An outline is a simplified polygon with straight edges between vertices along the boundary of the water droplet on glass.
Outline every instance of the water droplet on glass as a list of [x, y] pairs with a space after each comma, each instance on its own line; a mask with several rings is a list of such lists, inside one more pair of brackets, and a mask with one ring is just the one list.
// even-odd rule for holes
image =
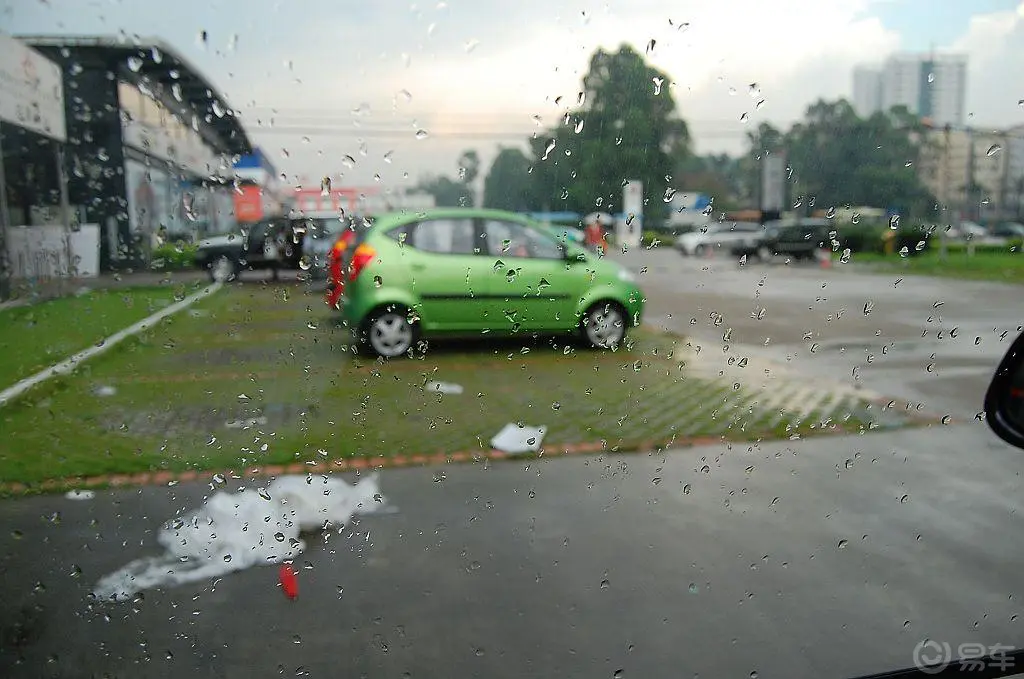
[[663, 83], [664, 83], [664, 78], [654, 77], [653, 76], [652, 81], [654, 85], [654, 92], [655, 96], [660, 95]]
[[356, 162], [354, 158], [350, 155], [345, 154], [342, 158], [341, 161], [344, 166], [348, 168], [354, 168]]
[[600, 583], [600, 588], [603, 589], [608, 589], [610, 585], [610, 584], [609, 580], [605, 579], [603, 579]]
[[132, 72], [137, 73], [140, 71], [143, 65], [143, 61], [140, 57], [136, 56], [130, 56], [127, 60], [128, 67]]
[[666, 203], [670, 203], [673, 199], [677, 191], [671, 187], [667, 187], [664, 193], [663, 200]]
[[986, 156], [990, 157], [995, 155], [999, 153], [1003, 150], [1001, 145], [997, 144], [992, 144], [986, 152]]
[[464, 49], [466, 53], [471, 53], [479, 44], [479, 40], [475, 39], [471, 39], [464, 44]]
[[545, 148], [544, 153], [541, 160], [547, 160], [551, 151], [553, 151], [556, 145], [556, 139], [550, 139]]
[[905, 494], [901, 496], [899, 500], [901, 504], [906, 504], [909, 500], [909, 495]]
[[874, 305], [872, 300], [868, 300], [864, 305], [863, 310], [863, 314], [866, 316], [872, 313]]
[[260, 497], [265, 500], [270, 501], [271, 497], [267, 489], [265, 488], [259, 488], [257, 492]]
[[892, 215], [889, 220], [889, 228], [896, 231], [899, 227], [900, 219], [899, 215]]
[[749, 114], [747, 112], [743, 112], [745, 113], [742, 113], [739, 119], [743, 123], [747, 122], [749, 118]]
[[584, 128], [584, 121], [583, 119], [579, 119], [576, 124], [574, 128], [574, 132], [577, 134], [581, 133]]
[[428, 136], [428, 132], [423, 129], [418, 129], [415, 134], [415, 140], [425, 140]]
[[935, 80], [935, 76], [933, 72], [929, 72], [927, 75], [927, 82], [932, 84]]
[[384, 155], [383, 158], [384, 162], [389, 164], [392, 163], [392, 159], [393, 151], [388, 150]]
[[944, 415], [941, 419], [941, 424], [946, 425], [950, 424], [951, 420], [951, 416], [947, 414], [948, 415]]
[[845, 549], [848, 545], [848, 541], [847, 539], [843, 539], [838, 542], [837, 547], [839, 549]]
[[692, 582], [688, 585], [688, 590], [690, 594], [696, 594], [699, 592], [699, 588], [697, 584]]
[[383, 284], [382, 277], [379, 275], [375, 275], [373, 278], [374, 285], [377, 289], [378, 288], [382, 287], [382, 282]]

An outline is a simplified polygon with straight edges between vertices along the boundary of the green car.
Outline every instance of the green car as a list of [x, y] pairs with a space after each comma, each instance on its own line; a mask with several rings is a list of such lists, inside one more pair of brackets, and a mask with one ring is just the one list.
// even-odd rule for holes
[[358, 235], [339, 272], [344, 280], [332, 280], [330, 286], [345, 286], [338, 304], [344, 323], [379, 356], [396, 357], [409, 352], [421, 336], [499, 334], [546, 334], [577, 333], [593, 347], [608, 348], [622, 343], [627, 327], [640, 324], [644, 300], [633, 275], [615, 262], [595, 257], [574, 243], [562, 241], [541, 225], [516, 213], [483, 209], [455, 208], [382, 215]]

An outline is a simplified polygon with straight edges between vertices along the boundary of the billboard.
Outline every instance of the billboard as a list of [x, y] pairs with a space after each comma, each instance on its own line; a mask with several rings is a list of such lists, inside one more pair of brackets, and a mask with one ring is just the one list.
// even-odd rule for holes
[[256, 185], [242, 185], [235, 190], [234, 197], [234, 210], [235, 218], [238, 223], [250, 223], [258, 221], [263, 217], [264, 213], [263, 207], [262, 188]]
[[629, 247], [636, 247], [640, 246], [643, 218], [643, 186], [641, 180], [629, 180], [623, 188], [623, 212], [626, 218], [618, 223], [617, 230], [617, 237], [619, 244]]
[[780, 212], [784, 210], [786, 173], [785, 168], [785, 159], [782, 155], [768, 154], [763, 157], [762, 162], [761, 211], [766, 212]]
[[0, 34], [0, 120], [60, 141], [66, 141], [66, 127], [62, 72], [58, 66], [16, 39]]

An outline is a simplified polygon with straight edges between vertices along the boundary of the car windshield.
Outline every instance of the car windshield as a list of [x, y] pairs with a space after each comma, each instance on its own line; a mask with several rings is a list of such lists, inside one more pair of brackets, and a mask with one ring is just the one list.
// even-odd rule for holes
[[991, 376], [1024, 322], [1024, 0], [627, 0], [336, 2], [325, 0], [7, 0], [0, 11], [0, 677], [743, 677], [849, 677], [986, 655], [979, 677], [1023, 647], [1024, 455], [993, 434], [982, 404]]

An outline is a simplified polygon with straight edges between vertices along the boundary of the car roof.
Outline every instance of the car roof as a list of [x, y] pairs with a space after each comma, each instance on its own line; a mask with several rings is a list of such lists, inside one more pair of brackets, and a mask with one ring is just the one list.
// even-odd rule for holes
[[536, 224], [536, 222], [525, 215], [508, 211], [474, 207], [468, 208], [446, 207], [421, 210], [409, 210], [379, 214], [374, 221], [373, 230], [376, 231], [427, 219], [460, 218], [467, 218], [498, 219], [523, 223]]

